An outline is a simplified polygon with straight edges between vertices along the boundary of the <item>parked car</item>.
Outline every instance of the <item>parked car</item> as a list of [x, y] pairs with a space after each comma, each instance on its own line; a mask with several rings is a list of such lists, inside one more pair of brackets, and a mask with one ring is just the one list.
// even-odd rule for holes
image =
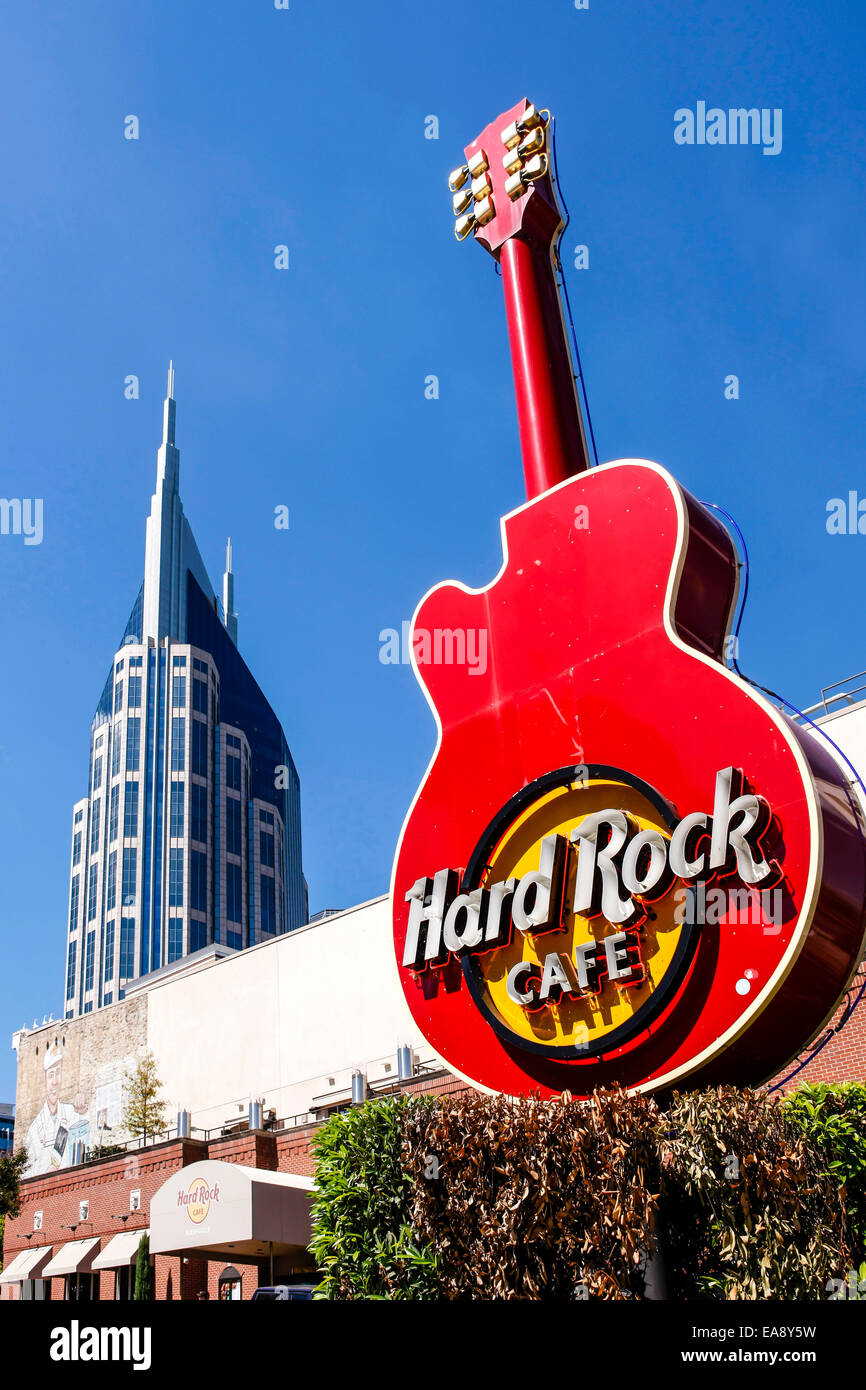
[[270, 1286], [261, 1287], [256, 1289], [252, 1296], [252, 1300], [279, 1301], [307, 1301], [312, 1300], [314, 1291], [317, 1285], [309, 1283], [301, 1284]]

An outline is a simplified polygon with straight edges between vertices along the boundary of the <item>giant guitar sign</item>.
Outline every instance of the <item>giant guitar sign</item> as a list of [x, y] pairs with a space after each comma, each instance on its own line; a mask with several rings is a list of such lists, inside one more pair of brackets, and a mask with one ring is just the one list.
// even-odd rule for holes
[[498, 1092], [584, 1095], [611, 1082], [651, 1089], [675, 1084], [758, 1083], [781, 1069], [822, 1027], [856, 967], [863, 947], [866, 858], [861, 814], [830, 754], [724, 663], [738, 586], [737, 550], [723, 525], [657, 464], [632, 459], [590, 468], [558, 296], [554, 253], [562, 222], [546, 151], [547, 115], [523, 101], [485, 129], [451, 179], [458, 235], [480, 241], [502, 266], [528, 501], [502, 520], [503, 568], [484, 590], [448, 581], [428, 592], [415, 613], [413, 632], [486, 632], [486, 669], [436, 661], [429, 644], [416, 643], [412, 662], [440, 729], [437, 748], [401, 831], [391, 882], [396, 963], [407, 1004], [423, 1033], [449, 1068], [480, 1088]]

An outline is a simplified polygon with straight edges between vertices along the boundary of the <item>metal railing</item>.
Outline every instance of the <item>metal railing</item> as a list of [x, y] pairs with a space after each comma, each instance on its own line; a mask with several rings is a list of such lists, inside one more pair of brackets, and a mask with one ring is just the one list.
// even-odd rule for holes
[[[179, 1134], [177, 1125], [172, 1125], [143, 1137], [137, 1137], [115, 1143], [106, 1143], [86, 1150], [80, 1164], [86, 1165], [140, 1152], [158, 1144], [181, 1138], [192, 1138], [200, 1142], [209, 1143], [222, 1138], [229, 1138], [250, 1132], [248, 1118], [227, 1120], [208, 1128], [190, 1126], [189, 1135]], [[283, 1133], [323, 1123], [330, 1109], [343, 1108], [350, 1103], [347, 1099], [329, 1101], [327, 1096], [318, 1099], [314, 1109], [281, 1118], [269, 1110], [262, 1127], [268, 1133]], [[415, 1073], [408, 1078], [386, 1077], [369, 1084], [368, 1089], [371, 1098], [393, 1095], [421, 1081], [448, 1074], [438, 1063], [416, 1063]], [[344, 1088], [335, 1095], [343, 1096]]]
[[826, 715], [834, 712], [834, 707], [840, 705], [853, 706], [866, 698], [866, 671], [862, 671], [821, 689], [821, 700], [801, 712], [810, 717], [823, 712]]

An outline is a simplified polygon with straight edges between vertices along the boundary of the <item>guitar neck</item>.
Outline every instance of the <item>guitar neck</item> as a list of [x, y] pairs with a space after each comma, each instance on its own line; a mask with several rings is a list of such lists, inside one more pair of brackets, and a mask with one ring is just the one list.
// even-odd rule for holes
[[524, 100], [492, 122], [465, 150], [466, 164], [453, 172], [449, 182], [454, 195], [455, 233], [461, 241], [471, 234], [501, 264], [527, 496], [531, 499], [591, 466], [554, 259], [563, 223], [545, 147], [549, 117]]
[[527, 498], [531, 499], [566, 479], [591, 467], [560, 295], [549, 250], [539, 243], [515, 237], [504, 243], [500, 255]]

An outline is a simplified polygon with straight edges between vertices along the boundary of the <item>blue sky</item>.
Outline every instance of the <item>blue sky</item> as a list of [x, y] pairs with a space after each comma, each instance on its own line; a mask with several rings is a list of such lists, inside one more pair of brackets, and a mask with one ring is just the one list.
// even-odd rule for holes
[[[750, 543], [753, 585], [740, 639], [743, 669], [803, 704], [866, 663], [857, 595], [866, 578], [866, 537], [827, 535], [827, 500], [866, 487], [864, 469], [864, 15], [840, 4], [594, 0], [581, 12], [568, 0], [439, 0], [438, 4], [273, 2], [29, 4], [5, 9], [0, 64], [0, 237], [2, 496], [44, 499], [43, 544], [0, 535], [2, 679], [0, 683], [0, 852], [3, 965], [0, 974], [0, 1100], [14, 1095], [14, 1056], [3, 1041], [21, 1023], [61, 1009], [71, 805], [85, 791], [89, 722], [140, 578], [167, 362], [176, 361], [182, 499], [215, 583], [227, 533], [233, 537], [241, 649], [282, 720], [301, 775], [305, 866], [312, 908], [356, 903], [386, 890], [397, 832], [434, 746], [433, 720], [408, 668], [379, 662], [379, 631], [409, 618], [425, 589], [444, 577], [484, 584], [499, 567], [498, 516], [522, 500], [522, 481], [501, 286], [481, 249], [454, 242], [446, 175], [481, 127], [524, 95], [557, 113], [559, 172], [573, 218], [562, 247], [567, 268], [576, 242], [590, 247], [590, 269], [567, 271], [601, 459], [640, 455], [660, 461], [699, 497], [719, 502], [737, 517]], [[674, 144], [674, 111], [697, 103], [783, 109], [783, 151]], [[140, 400], [124, 399], [126, 375], [140, 376]], [[290, 269], [274, 269], [275, 245], [289, 245]], [[272, 527], [277, 505], [290, 507], [289, 531]], [[740, 377], [740, 400], [723, 396], [728, 373]], [[424, 399], [426, 375], [439, 376], [439, 400]], [[139, 140], [123, 139], [128, 114], [140, 118]], [[427, 116], [439, 117], [439, 140], [424, 139]]]

